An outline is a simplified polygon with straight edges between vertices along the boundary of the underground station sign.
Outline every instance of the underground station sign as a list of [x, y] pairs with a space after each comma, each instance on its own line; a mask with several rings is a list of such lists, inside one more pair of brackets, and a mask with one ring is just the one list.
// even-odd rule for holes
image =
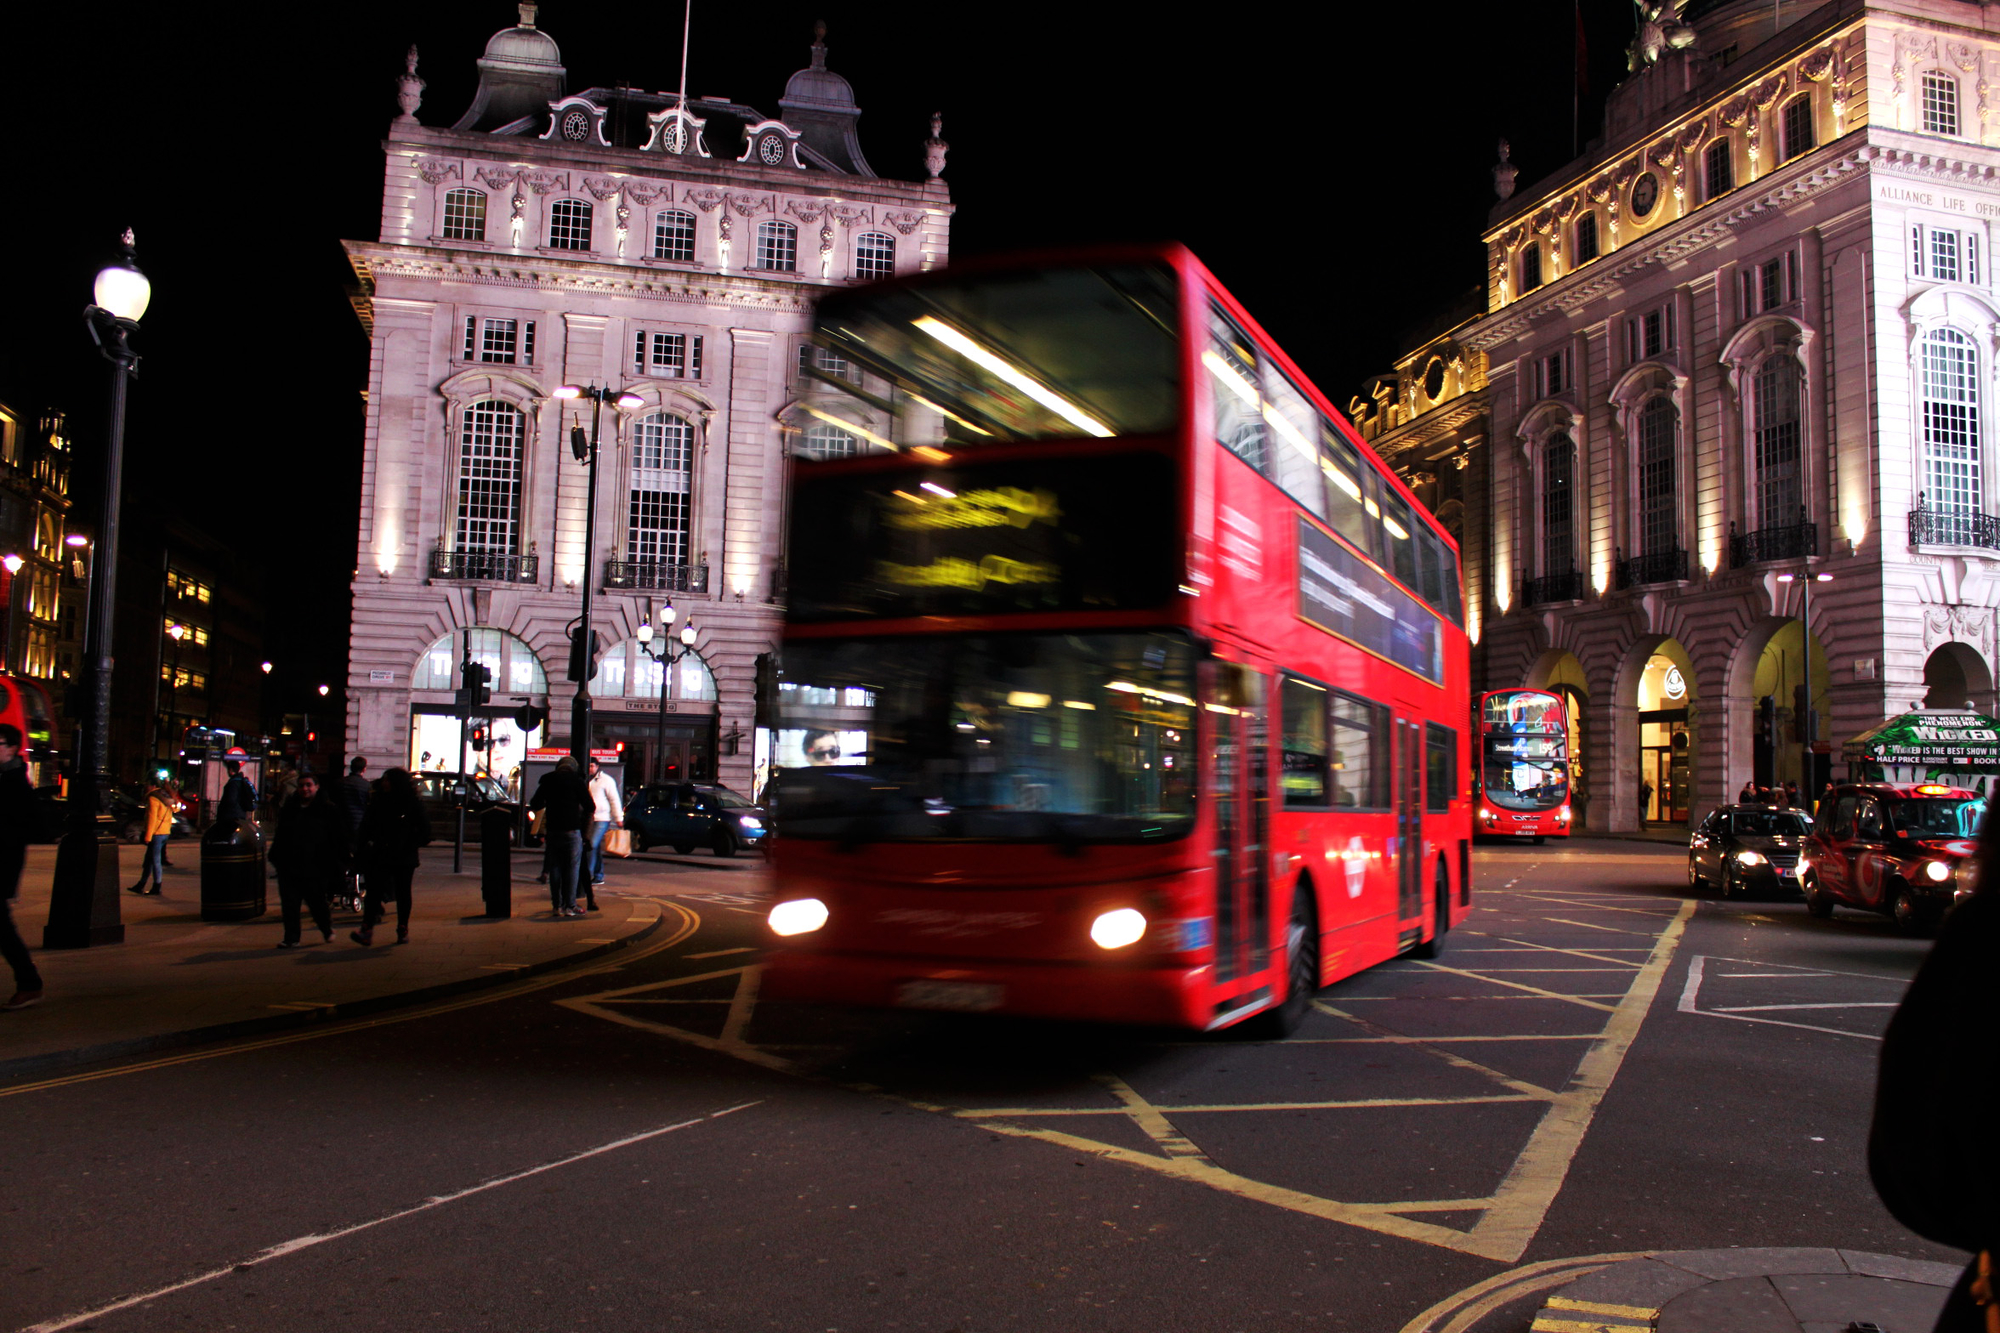
[[1843, 758], [1887, 765], [1941, 765], [1961, 770], [1988, 769], [2000, 772], [2000, 721], [1976, 713], [1920, 711], [1896, 717], [1846, 743]]

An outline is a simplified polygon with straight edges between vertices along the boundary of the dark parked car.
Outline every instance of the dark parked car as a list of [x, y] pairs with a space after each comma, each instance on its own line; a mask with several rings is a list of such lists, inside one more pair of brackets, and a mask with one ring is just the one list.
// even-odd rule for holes
[[1829, 917], [1837, 904], [1886, 914], [1909, 932], [1931, 928], [1951, 905], [1972, 893], [1974, 840], [1987, 803], [1976, 791], [1939, 784], [1857, 784], [1835, 787], [1822, 803], [1820, 820], [1808, 844], [1803, 886], [1808, 911], [1815, 917]]
[[[36, 788], [36, 820], [30, 836], [33, 842], [56, 842], [68, 831], [69, 805], [59, 794], [59, 787]], [[116, 836], [124, 843], [143, 843], [146, 824], [146, 802], [144, 798], [136, 798], [122, 791], [114, 790], [109, 799], [109, 811]], [[176, 809], [170, 837], [178, 838], [192, 836], [192, 825]]]
[[767, 836], [766, 811], [727, 787], [693, 783], [648, 784], [629, 798], [624, 820], [633, 837], [635, 852], [664, 844], [685, 855], [699, 846], [711, 849], [717, 856], [735, 856], [740, 849], [761, 847]]
[[[412, 775], [435, 838], [439, 843], [451, 840], [455, 833], [461, 775], [447, 772], [420, 772]], [[513, 816], [512, 840], [517, 843], [521, 840], [523, 825], [522, 806], [510, 797], [505, 786], [492, 776], [476, 775], [469, 780], [473, 785], [467, 806], [467, 842], [477, 842], [480, 830], [477, 817], [487, 809], [497, 806], [507, 809]]]
[[1746, 896], [1753, 893], [1793, 894], [1799, 891], [1799, 864], [1804, 838], [1812, 831], [1812, 820], [1804, 811], [1758, 804], [1724, 806], [1711, 813], [1690, 835], [1688, 874], [1690, 886], [1698, 890], [1708, 883], [1718, 884], [1724, 897]]

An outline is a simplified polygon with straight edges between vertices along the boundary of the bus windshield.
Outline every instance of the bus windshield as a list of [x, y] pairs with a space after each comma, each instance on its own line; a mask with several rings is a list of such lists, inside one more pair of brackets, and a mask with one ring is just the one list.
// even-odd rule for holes
[[970, 636], [796, 641], [786, 645], [776, 752], [776, 816], [781, 837], [863, 843], [946, 839], [1064, 843], [1164, 841], [1186, 835], [1194, 823], [1196, 786], [1195, 648], [1182, 636], [1159, 633]]
[[[845, 412], [812, 412], [837, 430], [897, 446], [964, 446], [1043, 438], [1158, 434], [1170, 430], [1178, 415], [1177, 287], [1174, 272], [1163, 264], [1040, 269], [831, 294], [819, 305], [808, 375], [851, 396]], [[879, 393], [855, 368], [886, 383], [888, 394]]]
[[1509, 811], [1526, 812], [1548, 810], [1561, 805], [1568, 796], [1568, 766], [1559, 743], [1532, 742], [1505, 734], [1489, 736], [1483, 765], [1482, 791], [1489, 803]]

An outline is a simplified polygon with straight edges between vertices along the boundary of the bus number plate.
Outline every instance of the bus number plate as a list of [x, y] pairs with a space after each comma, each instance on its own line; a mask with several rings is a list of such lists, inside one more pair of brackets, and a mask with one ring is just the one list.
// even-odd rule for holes
[[896, 995], [897, 1003], [901, 1007], [968, 1012], [983, 1012], [997, 1009], [1003, 1001], [1005, 987], [994, 983], [935, 980], [911, 980], [899, 984]]

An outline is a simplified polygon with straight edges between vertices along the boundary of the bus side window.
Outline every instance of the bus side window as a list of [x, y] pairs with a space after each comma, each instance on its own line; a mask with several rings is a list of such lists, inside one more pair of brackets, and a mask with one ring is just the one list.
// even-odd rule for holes
[[1439, 543], [1444, 600], [1439, 608], [1454, 625], [1464, 626], [1458, 555], [1450, 546]]
[[1373, 522], [1368, 513], [1365, 487], [1371, 475], [1351, 443], [1337, 433], [1331, 425], [1322, 423], [1320, 464], [1323, 475], [1328, 520], [1335, 531], [1372, 559], [1375, 554]]
[[1214, 408], [1214, 436], [1219, 443], [1258, 470], [1268, 473], [1266, 438], [1256, 350], [1248, 337], [1217, 307], [1210, 308], [1210, 344], [1202, 359], [1210, 375]]
[[1457, 795], [1457, 734], [1455, 730], [1433, 723], [1426, 723], [1426, 809], [1433, 812], [1447, 811]]
[[1443, 612], [1446, 605], [1443, 580], [1445, 553], [1444, 545], [1428, 527], [1419, 527], [1416, 533], [1418, 549], [1421, 587], [1419, 593], [1433, 608]]
[[1284, 676], [1281, 688], [1283, 717], [1281, 779], [1285, 807], [1322, 807], [1329, 804], [1327, 707], [1328, 695], [1326, 689], [1295, 677]]
[[1275, 371], [1267, 374], [1265, 384], [1269, 400], [1264, 409], [1264, 420], [1273, 433], [1274, 479], [1282, 489], [1321, 518], [1325, 518], [1327, 499], [1318, 464], [1318, 437], [1321, 419], [1302, 391]]
[[1420, 587], [1416, 534], [1418, 527], [1406, 502], [1388, 486], [1381, 489], [1382, 526], [1385, 534], [1388, 558], [1384, 563], [1405, 586], [1414, 590]]
[[1376, 705], [1343, 693], [1329, 693], [1332, 805], [1349, 808], [1386, 806], [1388, 785], [1386, 738], [1378, 744], [1378, 734], [1384, 731], [1380, 716], [1387, 711]]

